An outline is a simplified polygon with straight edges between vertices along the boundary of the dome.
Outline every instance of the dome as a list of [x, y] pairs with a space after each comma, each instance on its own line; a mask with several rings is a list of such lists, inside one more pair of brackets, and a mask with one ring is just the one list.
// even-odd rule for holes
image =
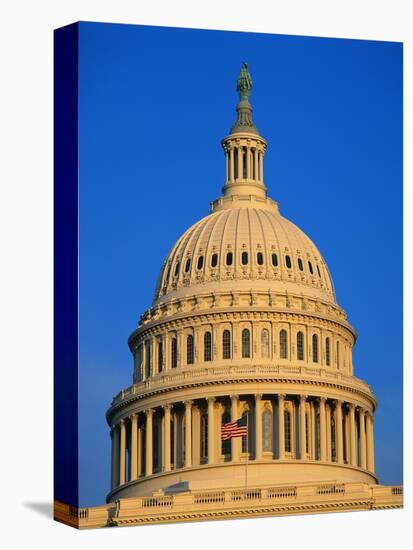
[[231, 200], [229, 206], [221, 199], [216, 202], [212, 213], [191, 226], [177, 241], [168, 255], [161, 270], [155, 295], [154, 305], [187, 295], [216, 290], [228, 290], [235, 286], [237, 290], [259, 290], [282, 291], [309, 296], [318, 299], [335, 302], [334, 290], [327, 266], [321, 254], [312, 241], [292, 222], [280, 215], [277, 204], [269, 199], [260, 202], [254, 197], [247, 197], [247, 200]]

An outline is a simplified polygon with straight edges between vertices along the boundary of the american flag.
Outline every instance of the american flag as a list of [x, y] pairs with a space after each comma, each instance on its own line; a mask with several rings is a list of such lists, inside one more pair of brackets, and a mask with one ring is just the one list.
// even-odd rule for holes
[[230, 422], [222, 425], [221, 432], [221, 439], [224, 441], [232, 438], [233, 437], [242, 437], [247, 436], [247, 417], [246, 415], [239, 419], [234, 422]]

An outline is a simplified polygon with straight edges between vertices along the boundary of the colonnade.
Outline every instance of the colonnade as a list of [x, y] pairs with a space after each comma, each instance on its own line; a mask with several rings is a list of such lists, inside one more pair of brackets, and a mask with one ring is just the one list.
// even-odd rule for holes
[[[111, 428], [112, 448], [111, 481], [112, 490], [126, 482], [148, 477], [156, 473], [230, 461], [235, 463], [243, 460], [248, 450], [250, 460], [259, 461], [266, 460], [275, 461], [291, 460], [331, 462], [359, 467], [374, 473], [373, 413], [348, 401], [305, 395], [263, 394], [212, 397], [166, 404], [162, 406], [139, 411], [121, 419]], [[232, 438], [225, 447], [221, 441], [221, 422], [234, 421], [244, 414], [248, 414], [248, 439]]]
[[227, 147], [225, 152], [226, 160], [226, 179], [227, 183], [233, 183], [240, 180], [253, 180], [256, 182], [263, 182], [263, 160], [264, 152], [256, 146], [240, 145], [232, 145]]

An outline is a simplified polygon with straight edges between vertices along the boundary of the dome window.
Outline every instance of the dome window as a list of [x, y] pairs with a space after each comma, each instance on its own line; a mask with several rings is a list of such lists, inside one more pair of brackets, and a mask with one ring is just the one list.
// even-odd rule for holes
[[292, 265], [291, 263], [291, 259], [289, 255], [286, 255], [285, 257], [286, 267], [290, 269]]
[[223, 359], [230, 359], [231, 357], [231, 336], [230, 331], [226, 329], [226, 330], [223, 331], [222, 344], [223, 355]]
[[302, 270], [303, 272], [304, 267], [303, 269], [303, 263], [301, 258], [298, 258], [298, 266], [301, 272]]
[[242, 251], [241, 261], [242, 265], [247, 265], [248, 263], [248, 252], [244, 251], [243, 253]]
[[250, 332], [249, 330], [245, 328], [242, 332], [242, 357], [245, 358], [250, 358], [251, 353], [250, 352]]
[[167, 273], [165, 280], [165, 284], [167, 284], [169, 280], [172, 264], [170, 264], [168, 268]]
[[211, 258], [211, 267], [216, 267], [218, 263], [218, 254], [216, 253], [214, 253]]
[[199, 270], [203, 268], [204, 259], [204, 255], [203, 257], [202, 255], [198, 257], [197, 268]]
[[318, 363], [318, 337], [315, 333], [312, 337], [312, 358], [314, 363]]
[[330, 357], [330, 338], [326, 336], [325, 345], [325, 346], [326, 365], [329, 366], [330, 366], [331, 362]]
[[177, 341], [176, 337], [173, 337], [171, 341], [171, 367], [173, 368], [177, 368]]
[[272, 265], [275, 267], [279, 266], [278, 265], [278, 258], [276, 253], [272, 253]]
[[180, 263], [179, 261], [178, 261], [175, 268], [174, 276], [177, 277], [179, 275]]
[[194, 362], [194, 340], [193, 335], [188, 335], [187, 338], [187, 364], [193, 364]]
[[226, 256], [226, 264], [227, 266], [231, 266], [233, 262], [233, 254], [232, 252], [228, 252]]
[[191, 260], [189, 257], [186, 261], [185, 266], [185, 273], [188, 273], [190, 269], [191, 264]]
[[316, 265], [319, 278], [321, 278], [321, 273], [318, 265]]
[[263, 257], [263, 253], [262, 252], [258, 252], [257, 255], [257, 264], [261, 266], [263, 265], [264, 261]]
[[282, 329], [279, 334], [280, 355], [281, 360], [282, 359], [287, 359], [287, 334], [286, 330]]
[[163, 345], [162, 340], [159, 340], [158, 343], [158, 372], [162, 372], [163, 368]]
[[303, 332], [299, 331], [297, 334], [297, 359], [300, 360], [304, 360], [304, 339]]
[[211, 333], [212, 332], [208, 331], [204, 333], [204, 361], [211, 361], [212, 359], [212, 338]]
[[309, 270], [312, 275], [313, 275], [313, 269], [312, 264], [309, 260], [308, 264]]

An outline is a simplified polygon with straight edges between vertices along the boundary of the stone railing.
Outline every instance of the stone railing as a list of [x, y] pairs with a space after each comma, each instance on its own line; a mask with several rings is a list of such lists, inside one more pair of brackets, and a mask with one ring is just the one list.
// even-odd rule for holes
[[143, 396], [154, 391], [172, 389], [179, 385], [192, 384], [197, 381], [213, 382], [213, 381], [256, 378], [262, 380], [283, 377], [288, 378], [292, 377], [296, 378], [337, 382], [341, 382], [352, 388], [362, 392], [371, 393], [370, 386], [362, 380], [331, 368], [313, 367], [302, 365], [274, 365], [217, 365], [209, 367], [186, 367], [165, 371], [151, 377], [144, 381], [120, 391], [112, 400], [113, 407], [134, 394]]
[[[60, 512], [54, 514], [57, 519], [81, 528], [101, 527], [105, 526], [196, 519], [209, 519], [221, 517], [240, 517], [248, 515], [255, 516], [266, 514], [273, 515], [289, 513], [314, 513], [323, 511], [398, 508], [403, 507], [403, 488], [399, 486], [390, 486], [370, 485], [366, 483], [339, 483], [332, 481], [315, 484], [294, 484], [269, 487], [255, 487], [251, 488], [203, 491], [191, 491], [173, 495], [155, 494], [151, 496], [127, 498], [121, 499], [107, 505], [91, 508], [74, 509], [58, 503]], [[63, 518], [64, 511], [68, 514], [68, 518]]]

